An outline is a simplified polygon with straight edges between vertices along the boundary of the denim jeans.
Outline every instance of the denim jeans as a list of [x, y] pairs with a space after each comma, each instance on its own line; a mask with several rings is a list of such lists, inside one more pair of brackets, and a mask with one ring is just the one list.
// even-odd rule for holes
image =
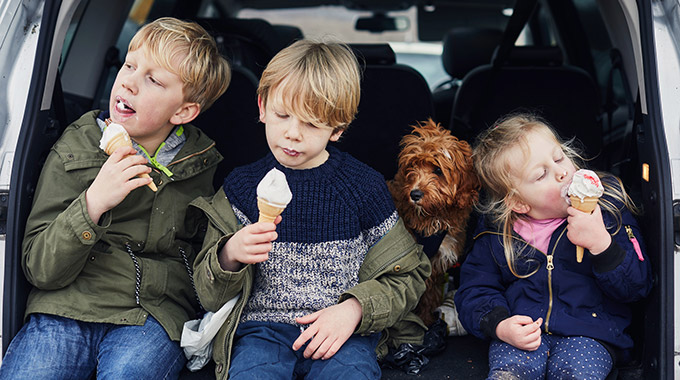
[[88, 379], [96, 372], [97, 379], [176, 379], [186, 360], [182, 350], [178, 342], [171, 341], [162, 326], [150, 314], [143, 326], [116, 325], [112, 324], [83, 322], [58, 316], [42, 314], [33, 314], [10, 344], [0, 367], [0, 379]]
[[611, 356], [605, 347], [594, 339], [580, 336], [565, 337], [554, 335], [542, 334], [540, 347], [534, 351], [527, 351], [521, 350], [507, 343], [497, 340], [492, 341], [489, 348], [489, 362], [490, 370], [488, 379], [579, 379], [605, 379], [611, 370], [613, 364]]
[[237, 328], [229, 372], [229, 380], [274, 379], [289, 379], [293, 378], [320, 379], [380, 379], [381, 371], [376, 358], [375, 350], [380, 334], [374, 334], [367, 336], [352, 335], [334, 356], [326, 360], [305, 359], [303, 355], [306, 345], [295, 351], [291, 347], [300, 334], [299, 327], [292, 325], [280, 323], [248, 321], [242, 324]]

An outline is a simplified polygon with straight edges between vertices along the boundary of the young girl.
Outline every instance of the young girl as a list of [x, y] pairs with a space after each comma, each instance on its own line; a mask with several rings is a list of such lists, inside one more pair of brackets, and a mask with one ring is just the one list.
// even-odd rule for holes
[[[474, 150], [475, 167], [485, 189], [487, 198], [481, 207], [483, 214], [475, 236], [474, 246], [461, 269], [461, 285], [455, 297], [461, 321], [467, 331], [481, 338], [493, 338], [489, 351], [490, 378], [548, 379], [553, 378], [605, 378], [616, 361], [615, 353], [624, 353], [634, 345], [631, 337], [624, 331], [631, 323], [631, 312], [625, 304], [646, 297], [651, 287], [651, 274], [639, 228], [630, 210], [636, 210], [619, 179], [610, 174], [600, 173], [605, 192], [590, 215], [569, 206], [565, 193], [576, 170], [578, 156], [568, 143], [560, 142], [551, 128], [543, 121], [531, 115], [519, 114], [502, 119], [481, 136]], [[576, 259], [576, 245], [584, 247], [588, 253], [579, 264]]]

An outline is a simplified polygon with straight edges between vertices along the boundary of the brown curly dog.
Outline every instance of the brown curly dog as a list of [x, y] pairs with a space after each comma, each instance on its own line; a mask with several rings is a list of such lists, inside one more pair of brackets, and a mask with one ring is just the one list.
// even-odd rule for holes
[[447, 270], [462, 258], [465, 241], [467, 223], [474, 204], [478, 198], [479, 181], [473, 169], [470, 146], [467, 142], [460, 140], [430, 119], [413, 127], [412, 133], [402, 138], [397, 173], [393, 181], [388, 181], [388, 186], [400, 215], [411, 232], [416, 236], [428, 237], [440, 234], [445, 234], [438, 251], [430, 258], [432, 265], [432, 274], [426, 282], [427, 288], [418, 305], [416, 312], [428, 327], [435, 321], [434, 310], [442, 304], [444, 288], [448, 278]]

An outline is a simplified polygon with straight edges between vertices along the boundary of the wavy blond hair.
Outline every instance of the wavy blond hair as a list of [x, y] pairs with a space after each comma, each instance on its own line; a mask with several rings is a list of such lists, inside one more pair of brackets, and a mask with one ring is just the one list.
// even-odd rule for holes
[[321, 42], [309, 40], [300, 40], [279, 52], [269, 63], [261, 76], [258, 92], [264, 107], [274, 91], [280, 96], [285, 112], [318, 127], [334, 128], [334, 131], [345, 130], [355, 118], [360, 98], [360, 74], [357, 60], [353, 52], [347, 45], [337, 42]]
[[207, 109], [227, 90], [231, 77], [231, 70], [227, 61], [220, 55], [214, 39], [197, 23], [179, 20], [171, 17], [164, 17], [155, 20], [144, 26], [135, 34], [128, 47], [128, 51], [134, 51], [140, 48], [144, 49], [155, 63], [167, 70], [178, 75], [182, 81], [185, 101], [199, 103], [201, 113]]
[[[477, 205], [478, 210], [488, 216], [493, 223], [499, 227], [503, 239], [504, 253], [510, 271], [518, 278], [530, 277], [537, 269], [527, 274], [518, 274], [517, 269], [517, 261], [525, 254], [528, 243], [521, 244], [513, 238], [513, 225], [520, 218], [527, 217], [513, 212], [510, 206], [512, 199], [522, 199], [514, 184], [512, 173], [513, 166], [508, 154], [514, 148], [519, 147], [526, 156], [530, 148], [526, 136], [532, 132], [540, 133], [555, 141], [562, 149], [566, 157], [572, 161], [577, 169], [583, 167], [584, 159], [574, 145], [574, 139], [562, 141], [546, 121], [533, 114], [521, 113], [506, 116], [496, 121], [493, 126], [480, 134], [473, 150], [473, 160], [475, 169], [486, 193], [484, 198]], [[620, 179], [608, 173], [598, 172], [599, 177], [612, 179], [602, 181], [606, 195], [621, 202], [634, 213], [638, 213], [638, 209], [627, 194]], [[615, 226], [606, 226], [614, 235], [621, 227], [621, 210], [608, 200], [600, 197], [599, 204], [603, 211], [612, 214], [617, 222]]]

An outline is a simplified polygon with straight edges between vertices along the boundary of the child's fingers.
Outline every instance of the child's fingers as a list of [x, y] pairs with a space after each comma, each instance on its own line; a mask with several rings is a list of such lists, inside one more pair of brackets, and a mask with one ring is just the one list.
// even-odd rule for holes
[[257, 255], [266, 254], [270, 252], [273, 248], [272, 244], [269, 240], [265, 240], [260, 242], [249, 242], [245, 243], [243, 249], [246, 254], [251, 255]]
[[267, 260], [268, 260], [268, 252], [264, 252], [266, 253], [254, 254], [249, 254], [242, 258], [238, 259], [238, 261], [244, 264], [255, 264], [263, 262]]
[[[133, 165], [123, 170], [123, 174], [126, 178], [130, 179], [134, 178], [143, 174], [147, 174], [151, 172], [151, 168], [148, 167], [144, 165]], [[150, 182], [150, 178], [144, 178], [145, 183], [149, 183]]]
[[305, 325], [310, 324], [316, 321], [321, 312], [321, 310], [301, 317], [296, 318], [297, 323]]
[[513, 318], [514, 322], [523, 325], [527, 325], [533, 323], [533, 319], [531, 317], [524, 315], [516, 315], [510, 318]]
[[325, 350], [317, 356], [316, 354], [321, 348], [324, 343], [328, 340], [328, 336], [319, 330], [317, 330], [315, 335], [307, 345], [303, 354], [304, 357], [310, 359], [308, 358], [316, 359], [320, 358], [325, 352]]
[[152, 182], [152, 178], [144, 178], [133, 176], [131, 179], [124, 183], [125, 189], [126, 187], [127, 192], [129, 192], [137, 188], [145, 186]]
[[137, 155], [137, 151], [133, 148], [130, 146], [123, 146], [125, 147], [120, 147], [115, 150], [110, 156], [111, 159], [116, 162], [120, 161], [125, 157], [133, 155]]
[[[264, 233], [274, 231], [276, 230], [276, 224], [273, 222], [259, 222], [251, 224], [246, 228], [250, 229], [252, 233]], [[280, 217], [279, 215], [277, 218]]]
[[[312, 338], [313, 338], [316, 333], [317, 328], [315, 326], [311, 325], [303, 331], [300, 335], [294, 342], [292, 346], [293, 350], [297, 351], [298, 350], [308, 341]], [[299, 320], [298, 323], [300, 323]]]
[[[314, 360], [322, 359], [320, 358], [325, 357], [329, 350], [332, 346], [335, 341], [335, 340], [330, 337], [326, 337], [322, 343], [319, 346], [313, 353], [314, 354], [310, 357]], [[318, 338], [318, 333], [317, 336]]]
[[345, 341], [340, 340], [336, 340], [326, 352], [322, 358], [322, 360], [327, 360], [334, 356], [339, 350], [341, 348]]
[[525, 350], [529, 351], [533, 351], [537, 350], [540, 346], [541, 341], [541, 337], [540, 334], [537, 338], [527, 343], [525, 347]]

